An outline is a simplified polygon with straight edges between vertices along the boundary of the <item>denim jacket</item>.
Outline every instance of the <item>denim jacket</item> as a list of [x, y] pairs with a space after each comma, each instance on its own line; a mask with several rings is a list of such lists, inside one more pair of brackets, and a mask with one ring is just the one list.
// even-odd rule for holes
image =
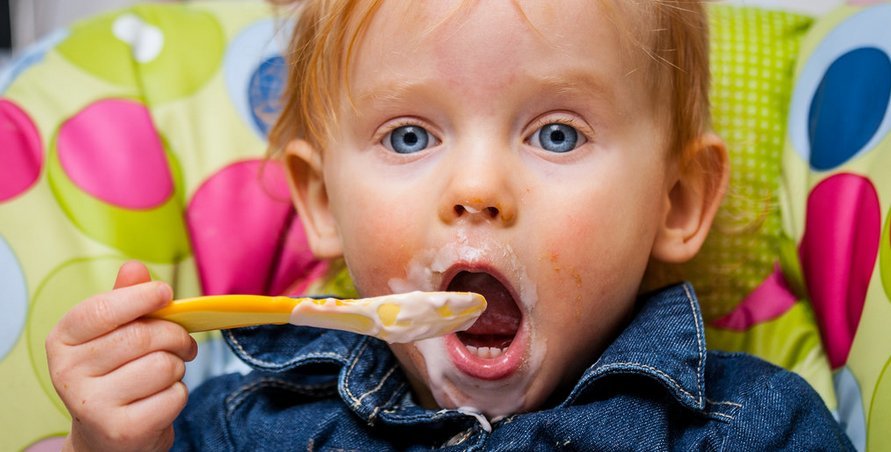
[[457, 410], [423, 408], [413, 401], [407, 379], [387, 345], [379, 340], [349, 333], [290, 326], [266, 326], [226, 331], [226, 339], [238, 356], [254, 369], [246, 375], [232, 374], [210, 380], [195, 391], [175, 425], [175, 450], [376, 450], [445, 448], [455, 450], [539, 450], [562, 449], [591, 450], [853, 450], [851, 444], [812, 387], [796, 375], [748, 355], [706, 351], [703, 325], [698, 303], [689, 284], [680, 284], [641, 298], [633, 320], [599, 357], [578, 357], [592, 362], [568, 394], [537, 411], [512, 415], [488, 425], [473, 415]]

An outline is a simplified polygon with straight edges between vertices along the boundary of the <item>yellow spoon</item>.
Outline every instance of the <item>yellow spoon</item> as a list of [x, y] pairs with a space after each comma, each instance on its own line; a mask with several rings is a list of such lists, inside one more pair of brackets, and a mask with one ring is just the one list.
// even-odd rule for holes
[[306, 298], [274, 297], [251, 295], [224, 295], [179, 299], [148, 316], [172, 321], [193, 332], [266, 324], [290, 324], [343, 330], [376, 337], [389, 342], [406, 343], [468, 329], [486, 308], [486, 300], [482, 295], [468, 292], [411, 292], [363, 299]]

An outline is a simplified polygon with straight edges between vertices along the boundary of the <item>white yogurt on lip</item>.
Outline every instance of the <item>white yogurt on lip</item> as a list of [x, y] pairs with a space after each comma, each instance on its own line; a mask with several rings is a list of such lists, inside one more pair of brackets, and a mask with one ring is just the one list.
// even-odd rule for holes
[[455, 263], [463, 263], [469, 265], [484, 264], [499, 270], [515, 287], [525, 319], [523, 327], [527, 329], [527, 338], [524, 364], [514, 374], [499, 380], [482, 380], [468, 375], [458, 369], [449, 357], [444, 338], [438, 337], [417, 342], [413, 345], [424, 358], [429, 386], [434, 398], [439, 406], [460, 410], [466, 413], [480, 413], [491, 419], [499, 419], [522, 410], [526, 401], [526, 393], [539, 370], [546, 350], [545, 340], [536, 339], [534, 330], [529, 322], [537, 300], [537, 290], [521, 262], [508, 244], [487, 242], [481, 246], [472, 246], [464, 235], [459, 232], [458, 241], [450, 243], [437, 250], [428, 250], [419, 254], [409, 263], [404, 279], [391, 279], [388, 286], [395, 292], [404, 292], [414, 290], [434, 290], [442, 285], [444, 273]]

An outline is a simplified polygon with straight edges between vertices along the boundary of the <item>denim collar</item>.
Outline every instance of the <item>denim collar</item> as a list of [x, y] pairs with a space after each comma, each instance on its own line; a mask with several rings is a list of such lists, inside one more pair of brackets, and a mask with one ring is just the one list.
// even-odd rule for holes
[[[224, 331], [223, 335], [234, 352], [246, 363], [258, 372], [257, 378], [271, 378], [306, 383], [336, 385], [340, 396], [354, 412], [372, 425], [380, 419], [388, 423], [409, 424], [449, 421], [468, 422], [469, 417], [464, 413], [453, 410], [428, 411], [411, 402], [408, 383], [397, 361], [384, 342], [369, 337], [338, 331], [286, 325], [270, 325]], [[603, 353], [597, 361], [587, 369], [561, 406], [572, 405], [582, 396], [595, 388], [598, 380], [611, 375], [641, 375], [657, 381], [683, 406], [699, 411], [705, 409], [704, 374], [706, 352], [703, 325], [698, 304], [691, 285], [683, 283], [643, 296], [637, 306], [637, 312], [627, 327]]]
[[634, 317], [626, 328], [602, 354], [598, 360], [586, 370], [563, 404], [567, 406], [592, 388], [597, 380], [610, 375], [642, 375], [653, 379], [662, 384], [680, 404], [693, 410], [702, 411], [705, 407], [705, 371], [706, 349], [704, 330], [700, 308], [693, 289], [689, 283], [681, 283], [641, 297]]

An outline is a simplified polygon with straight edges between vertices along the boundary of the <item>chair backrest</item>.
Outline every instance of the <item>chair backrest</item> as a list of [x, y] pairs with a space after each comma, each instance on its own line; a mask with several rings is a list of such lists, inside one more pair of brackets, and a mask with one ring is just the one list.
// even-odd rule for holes
[[796, 82], [789, 113], [781, 195], [785, 233], [800, 259], [800, 266], [789, 265], [785, 269], [789, 280], [800, 281], [806, 290], [833, 375], [838, 414], [858, 449], [885, 450], [891, 447], [891, 337], [891, 253], [889, 204], [891, 193], [891, 105], [891, 2], [860, 0], [820, 18], [804, 42], [796, 70]]

